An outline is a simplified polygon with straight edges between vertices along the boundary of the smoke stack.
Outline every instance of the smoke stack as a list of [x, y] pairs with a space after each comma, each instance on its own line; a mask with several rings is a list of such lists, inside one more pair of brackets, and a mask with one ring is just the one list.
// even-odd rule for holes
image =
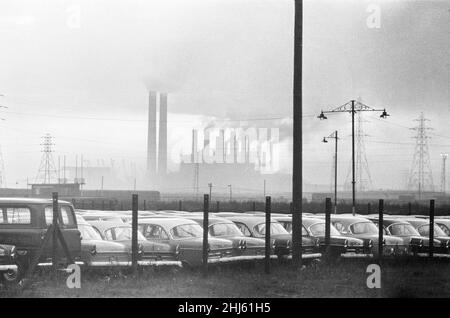
[[204, 130], [204, 141], [202, 153], [202, 161], [204, 164], [205, 160], [205, 152], [209, 151], [210, 137], [209, 130]]
[[197, 163], [197, 130], [193, 129], [192, 132], [192, 142], [191, 159], [191, 163]]
[[159, 146], [158, 157], [158, 173], [164, 175], [167, 173], [167, 93], [160, 93], [160, 110], [159, 133], [159, 143], [158, 148]]
[[156, 173], [156, 136], [157, 132], [156, 119], [156, 109], [157, 105], [156, 96], [156, 92], [152, 91], [149, 91], [148, 122], [148, 129], [147, 152], [147, 169], [150, 174], [153, 175]]

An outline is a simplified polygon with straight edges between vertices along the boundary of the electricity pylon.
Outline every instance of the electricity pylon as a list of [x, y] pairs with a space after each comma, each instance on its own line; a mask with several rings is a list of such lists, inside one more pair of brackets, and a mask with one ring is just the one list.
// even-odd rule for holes
[[40, 144], [43, 146], [43, 153], [41, 161], [36, 178], [36, 184], [40, 181], [44, 184], [50, 183], [57, 178], [57, 170], [55, 166], [52, 154], [53, 151], [51, 147], [55, 144], [52, 141], [52, 136], [49, 134], [47, 134], [41, 138], [43, 138], [43, 143]]
[[422, 112], [419, 117], [420, 118], [413, 120], [419, 122], [418, 126], [409, 129], [416, 131], [417, 133], [414, 139], [416, 139], [416, 143], [409, 177], [408, 184], [408, 190], [417, 190], [419, 194], [419, 199], [422, 199], [423, 191], [434, 191], [434, 185], [429, 154], [428, 141], [431, 137], [427, 136], [427, 131], [433, 129], [426, 126], [426, 121], [430, 121], [425, 118], [423, 112]]

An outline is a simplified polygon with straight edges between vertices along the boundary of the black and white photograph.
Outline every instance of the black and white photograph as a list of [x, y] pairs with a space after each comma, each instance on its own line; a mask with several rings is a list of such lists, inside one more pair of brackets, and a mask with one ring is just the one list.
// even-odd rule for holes
[[450, 0], [0, 0], [0, 298], [158, 298], [152, 304], [169, 314], [228, 315], [283, 313], [282, 301], [290, 299], [293, 311], [299, 298], [450, 298], [450, 100]]

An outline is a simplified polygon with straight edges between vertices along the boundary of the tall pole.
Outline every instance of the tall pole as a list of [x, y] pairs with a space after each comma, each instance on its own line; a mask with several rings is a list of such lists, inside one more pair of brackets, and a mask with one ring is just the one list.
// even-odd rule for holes
[[337, 162], [338, 146], [338, 132], [336, 129], [335, 134], [335, 177], [334, 175], [335, 179], [334, 198], [334, 213], [337, 214], [337, 172], [338, 166]]
[[293, 228], [292, 232], [293, 238], [293, 252], [292, 254], [294, 266], [301, 266], [302, 260], [302, 184], [302, 48], [303, 0], [295, 0], [295, 13], [294, 36], [294, 67], [293, 90], [293, 173], [292, 192], [293, 211], [292, 216]]
[[351, 102], [352, 109], [351, 107], [352, 117], [352, 215], [355, 216], [355, 209], [356, 211], [355, 203], [356, 199], [355, 197], [356, 191], [355, 170], [355, 102], [353, 99]]
[[229, 189], [229, 200], [231, 203], [232, 199], [232, 185], [230, 184], [228, 185]]

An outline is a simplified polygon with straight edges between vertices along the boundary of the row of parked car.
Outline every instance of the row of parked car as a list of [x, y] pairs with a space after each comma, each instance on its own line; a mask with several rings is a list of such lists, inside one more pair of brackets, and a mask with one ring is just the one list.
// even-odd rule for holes
[[[69, 202], [59, 201], [58, 223], [72, 257], [79, 264], [90, 267], [127, 267], [131, 265], [131, 211], [119, 211], [75, 210]], [[202, 264], [203, 232], [203, 213], [178, 211], [139, 211], [138, 228], [138, 263], [142, 266], [150, 265], [161, 266], [197, 266]], [[21, 278], [39, 249], [53, 218], [52, 201], [44, 199], [0, 198], [0, 272], [2, 280], [7, 283], [15, 283]], [[265, 256], [265, 236], [266, 228], [264, 212], [249, 211], [244, 213], [230, 212], [209, 213], [208, 263], [216, 263], [254, 261]], [[378, 256], [378, 215], [363, 216], [359, 215], [338, 214], [331, 216], [329, 255], [333, 257], [365, 257]], [[400, 217], [386, 215], [383, 220], [383, 254], [387, 256], [417, 255], [428, 252], [429, 221], [423, 216]], [[323, 214], [303, 213], [302, 238], [302, 254], [305, 259], [319, 259], [326, 250], [325, 239], [325, 220]], [[292, 215], [273, 213], [270, 224], [271, 242], [271, 258], [290, 259], [292, 248]], [[435, 218], [433, 249], [435, 253], [449, 254], [450, 244], [450, 218]], [[51, 266], [52, 247], [48, 246], [43, 252], [39, 261], [40, 266]], [[58, 258], [62, 264], [66, 263], [66, 256], [58, 245]]]

